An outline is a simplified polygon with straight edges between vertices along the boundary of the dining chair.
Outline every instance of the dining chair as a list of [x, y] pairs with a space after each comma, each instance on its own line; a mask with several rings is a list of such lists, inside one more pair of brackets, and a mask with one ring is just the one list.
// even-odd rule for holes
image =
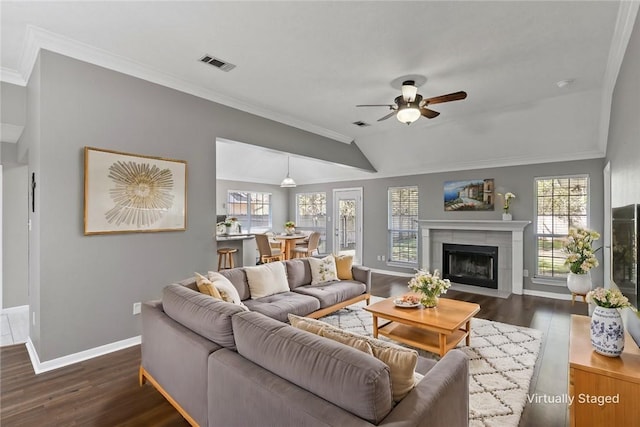
[[309, 241], [307, 246], [293, 247], [292, 251], [294, 258], [304, 257], [308, 257], [313, 255], [317, 251], [320, 241], [320, 232], [312, 232], [309, 237]]
[[256, 234], [255, 237], [257, 246], [260, 256], [260, 262], [265, 263], [276, 261], [280, 261], [284, 260], [284, 256], [283, 252], [279, 249], [272, 247], [269, 240], [269, 236], [265, 234]]

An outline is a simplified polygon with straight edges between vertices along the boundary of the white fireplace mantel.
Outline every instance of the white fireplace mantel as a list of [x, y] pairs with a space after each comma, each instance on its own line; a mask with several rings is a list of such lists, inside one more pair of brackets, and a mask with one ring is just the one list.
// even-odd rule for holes
[[524, 255], [523, 234], [524, 228], [532, 222], [528, 221], [477, 220], [418, 220], [421, 229], [422, 243], [422, 260], [421, 267], [428, 270], [430, 269], [431, 256], [430, 252], [431, 230], [459, 230], [511, 232], [512, 266], [512, 292], [516, 294], [523, 294], [523, 261]]

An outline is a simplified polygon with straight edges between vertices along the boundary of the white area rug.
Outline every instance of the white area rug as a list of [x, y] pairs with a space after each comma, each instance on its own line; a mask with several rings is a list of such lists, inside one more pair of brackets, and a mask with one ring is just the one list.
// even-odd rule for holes
[[[467, 347], [463, 342], [457, 347], [466, 353], [470, 361], [470, 405], [469, 418], [471, 427], [517, 427], [525, 405], [530, 382], [541, 344], [542, 331], [481, 319], [473, 318], [472, 323], [471, 345]], [[372, 337], [372, 314], [362, 309], [366, 303], [360, 302], [322, 318], [321, 320], [345, 330]], [[438, 359], [438, 355], [419, 350], [422, 356]], [[371, 302], [381, 299], [374, 296]]]

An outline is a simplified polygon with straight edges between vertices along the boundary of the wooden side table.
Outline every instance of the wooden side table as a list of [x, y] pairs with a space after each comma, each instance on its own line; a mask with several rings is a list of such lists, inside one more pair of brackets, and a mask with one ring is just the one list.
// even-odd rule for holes
[[569, 399], [574, 399], [570, 407], [570, 427], [609, 426], [630, 426], [640, 422], [640, 350], [629, 334], [625, 332], [625, 348], [622, 356], [613, 358], [598, 354], [594, 351], [590, 341], [590, 317], [573, 315], [571, 319], [571, 327], [569, 349]]

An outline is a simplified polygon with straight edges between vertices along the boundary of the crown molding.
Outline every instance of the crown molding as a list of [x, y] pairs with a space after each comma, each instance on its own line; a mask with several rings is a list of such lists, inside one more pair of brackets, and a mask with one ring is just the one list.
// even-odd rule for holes
[[606, 153], [608, 139], [612, 100], [617, 79], [624, 57], [629, 40], [631, 36], [638, 11], [640, 7], [640, 2], [636, 1], [621, 1], [619, 7], [617, 18], [606, 67], [603, 83], [601, 106], [598, 146], [603, 153]]
[[11, 69], [3, 67], [0, 67], [0, 81], [20, 86], [26, 86], [27, 83], [21, 73], [16, 70]]
[[26, 32], [25, 43], [20, 62], [20, 73], [26, 83], [30, 77], [40, 49], [44, 49], [105, 68], [199, 97], [223, 105], [281, 123], [346, 144], [350, 144], [354, 138], [287, 115], [277, 113], [254, 105], [242, 100], [220, 94], [214, 91], [181, 79], [173, 75], [149, 67], [143, 64], [76, 40], [29, 24]]

